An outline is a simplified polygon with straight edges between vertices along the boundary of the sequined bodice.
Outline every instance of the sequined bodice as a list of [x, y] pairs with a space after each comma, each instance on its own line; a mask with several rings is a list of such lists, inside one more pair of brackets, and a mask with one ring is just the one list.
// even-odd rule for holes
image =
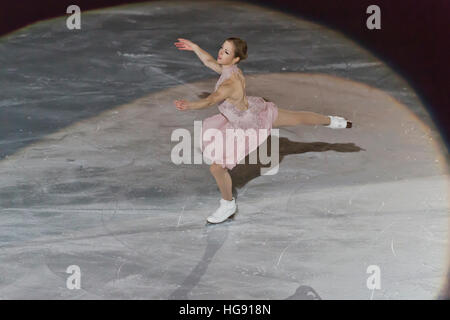
[[[219, 110], [229, 121], [232, 127], [245, 129], [252, 128], [258, 128], [262, 125], [259, 113], [267, 108], [265, 101], [260, 97], [250, 96], [246, 96], [249, 105], [248, 109], [244, 110], [240, 109], [230, 102], [225, 100], [218, 105]], [[216, 91], [222, 83], [226, 80], [231, 77], [234, 72], [238, 72], [241, 70], [235, 65], [227, 67], [223, 67], [221, 75], [215, 86], [214, 92]]]

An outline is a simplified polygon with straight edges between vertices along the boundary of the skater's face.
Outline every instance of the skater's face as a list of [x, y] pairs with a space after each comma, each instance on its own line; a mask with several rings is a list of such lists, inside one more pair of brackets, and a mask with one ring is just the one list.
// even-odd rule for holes
[[238, 57], [234, 58], [234, 47], [233, 43], [229, 41], [225, 41], [221, 46], [218, 53], [217, 62], [222, 65], [230, 65], [238, 62], [240, 58]]

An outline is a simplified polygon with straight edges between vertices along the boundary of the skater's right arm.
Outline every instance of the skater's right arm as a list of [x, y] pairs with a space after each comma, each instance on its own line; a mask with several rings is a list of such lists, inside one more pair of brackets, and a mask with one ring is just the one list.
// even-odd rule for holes
[[178, 110], [191, 110], [207, 108], [230, 97], [235, 90], [235, 83], [232, 79], [228, 79], [222, 83], [219, 88], [207, 97], [198, 101], [194, 102], [190, 102], [185, 100], [175, 100], [174, 102]]
[[216, 72], [220, 74], [222, 73], [222, 66], [207, 52], [202, 49], [196, 44], [186, 39], [180, 38], [178, 38], [179, 42], [176, 42], [175, 45], [181, 50], [183, 50], [194, 51], [198, 57], [203, 63], [206, 66], [210, 68]]

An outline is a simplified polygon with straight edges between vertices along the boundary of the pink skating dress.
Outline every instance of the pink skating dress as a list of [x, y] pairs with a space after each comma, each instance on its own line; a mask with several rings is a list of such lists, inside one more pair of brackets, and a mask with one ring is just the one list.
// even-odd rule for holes
[[[278, 115], [278, 108], [274, 103], [265, 101], [262, 97], [252, 96], [247, 96], [249, 107], [245, 110], [239, 109], [227, 100], [222, 101], [218, 106], [220, 113], [204, 119], [202, 122], [201, 149], [204, 157], [217, 164], [221, 164], [222, 167], [230, 170], [233, 168], [250, 153], [252, 152], [267, 139], [271, 132], [272, 126]], [[249, 143], [250, 135], [245, 135], [245, 143], [237, 143], [238, 139], [231, 139], [235, 141], [227, 150], [226, 137], [226, 132], [227, 128], [232, 130], [239, 129], [246, 130], [251, 129], [255, 130], [256, 143]], [[214, 150], [205, 152], [205, 148], [212, 143], [214, 143], [207, 149], [215, 149], [218, 144], [214, 144], [215, 138], [204, 134], [210, 128], [219, 130], [215, 132], [221, 134], [223, 143], [222, 155]], [[224, 67], [221, 75], [215, 86], [214, 92], [218, 89], [221, 84], [235, 72], [241, 71], [235, 64], [228, 67]], [[251, 141], [255, 141], [253, 137]]]

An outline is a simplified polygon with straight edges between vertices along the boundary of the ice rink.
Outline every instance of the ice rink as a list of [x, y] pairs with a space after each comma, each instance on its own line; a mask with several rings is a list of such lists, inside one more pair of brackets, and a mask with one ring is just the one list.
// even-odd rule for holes
[[[448, 178], [448, 152], [427, 110], [409, 84], [383, 62], [341, 34], [326, 27], [291, 16], [240, 3], [180, 1], [117, 7], [82, 13], [82, 30], [67, 30], [64, 16], [34, 24], [0, 39], [0, 178], [0, 299], [408, 299], [437, 299], [448, 269]], [[219, 225], [207, 225], [205, 219], [219, 207], [220, 192], [206, 163], [175, 165], [171, 160], [173, 130], [184, 128], [194, 133], [194, 122], [220, 112], [215, 108], [183, 112], [175, 109], [174, 99], [197, 100], [212, 90], [220, 75], [205, 67], [192, 51], [179, 51], [173, 44], [178, 37], [192, 40], [215, 57], [223, 40], [234, 35], [248, 41], [249, 57], [239, 65], [247, 80], [247, 95], [266, 97], [281, 108], [342, 116], [353, 121], [352, 129], [336, 130], [318, 126], [298, 126], [279, 129], [280, 165], [276, 175], [260, 175], [261, 164], [240, 164], [230, 172], [239, 210], [235, 217]], [[80, 289], [68, 289], [69, 265], [80, 269]], [[378, 268], [381, 288], [369, 288], [371, 266]]]

